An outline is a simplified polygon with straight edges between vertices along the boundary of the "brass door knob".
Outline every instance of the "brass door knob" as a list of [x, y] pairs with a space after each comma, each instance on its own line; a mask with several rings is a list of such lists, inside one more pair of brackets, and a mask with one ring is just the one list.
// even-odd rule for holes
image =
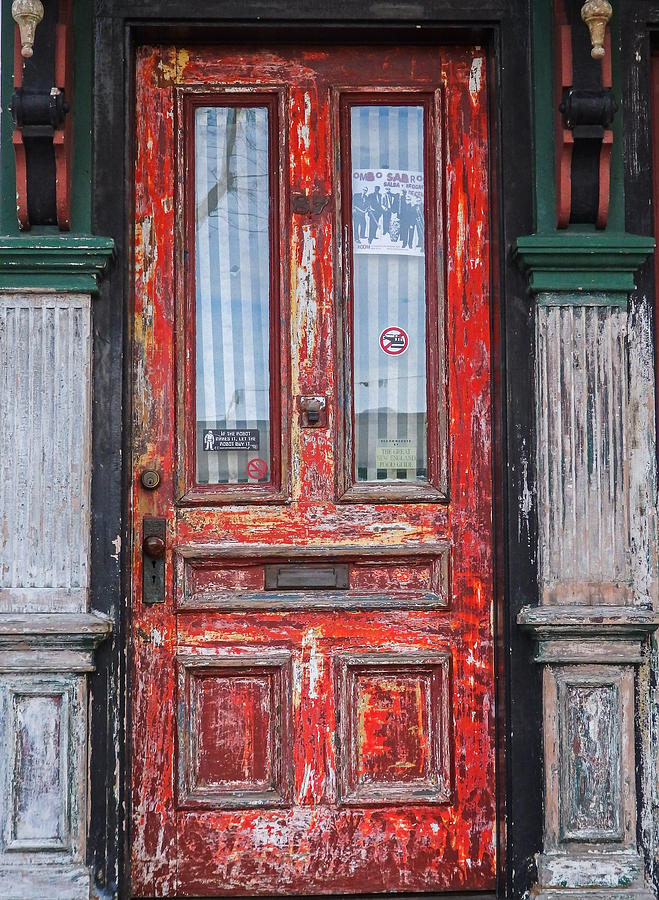
[[149, 535], [144, 538], [143, 543], [143, 551], [148, 556], [157, 559], [165, 555], [165, 540], [161, 537], [154, 535]]

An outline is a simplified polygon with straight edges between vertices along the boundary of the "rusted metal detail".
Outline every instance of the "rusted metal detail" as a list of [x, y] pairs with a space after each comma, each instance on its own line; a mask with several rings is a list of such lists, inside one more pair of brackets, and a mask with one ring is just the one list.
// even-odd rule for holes
[[[132, 704], [132, 894], [138, 896], [490, 889], [495, 879], [494, 718], [492, 611], [492, 531], [487, 90], [485, 57], [470, 48], [359, 50], [347, 48], [243, 52], [192, 47], [188, 52], [144, 47], [137, 54], [134, 370], [133, 595], [131, 614]], [[452, 496], [393, 497], [386, 490], [345, 506], [337, 502], [339, 396], [337, 332], [341, 299], [337, 281], [338, 208], [329, 203], [310, 217], [295, 215], [285, 201], [280, 207], [281, 310], [282, 480], [291, 490], [268, 500], [249, 491], [182, 498], [176, 477], [187, 419], [195, 413], [180, 380], [195, 370], [184, 328], [192, 327], [182, 292], [195, 283], [179, 276], [186, 258], [171, 237], [186, 238], [176, 211], [186, 208], [180, 164], [186, 141], [177, 137], [186, 84], [210, 93], [218, 84], [281, 97], [282, 195], [335, 196], [339, 186], [333, 143], [337, 85], [362, 83], [370, 90], [442, 89], [445, 147], [438, 182], [446, 215], [441, 323], [447, 362], [447, 454]], [[330, 601], [320, 608], [295, 597], [285, 608], [240, 606], [241, 595], [259, 593], [266, 561], [327, 561], [333, 558], [348, 566], [357, 591], [375, 590], [396, 601], [394, 608], [343, 608]], [[165, 603], [148, 609], [140, 600], [143, 516], [167, 519]], [[294, 396], [327, 397], [327, 427], [303, 429]], [[360, 691], [340, 712], [341, 668], [345, 663]], [[413, 596], [440, 587], [447, 595], [439, 608], [415, 608]], [[139, 482], [145, 467], [162, 473], [158, 491], [146, 491]], [[363, 801], [359, 778], [382, 793], [377, 805]], [[439, 704], [431, 721], [426, 714], [429, 697]], [[343, 737], [337, 719], [353, 724]], [[229, 609], [217, 602], [232, 593]]]

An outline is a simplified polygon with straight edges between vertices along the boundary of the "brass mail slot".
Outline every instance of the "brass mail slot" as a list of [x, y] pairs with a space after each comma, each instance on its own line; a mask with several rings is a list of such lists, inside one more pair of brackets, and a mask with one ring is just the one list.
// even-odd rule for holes
[[265, 565], [265, 590], [349, 590], [349, 568], [348, 564], [328, 565], [310, 565], [306, 563], [293, 564]]

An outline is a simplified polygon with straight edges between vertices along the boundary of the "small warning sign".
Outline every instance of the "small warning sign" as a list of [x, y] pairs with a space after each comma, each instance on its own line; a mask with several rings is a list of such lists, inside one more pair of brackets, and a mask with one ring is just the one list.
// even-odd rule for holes
[[409, 342], [408, 334], [404, 329], [398, 326], [389, 326], [382, 331], [379, 341], [381, 350], [389, 355], [400, 355], [407, 350]]
[[260, 458], [256, 458], [249, 461], [247, 465], [247, 475], [254, 480], [262, 480], [267, 475], [268, 467], [266, 461]]
[[244, 450], [251, 451], [260, 449], [259, 440], [259, 429], [205, 429], [203, 433], [203, 447], [205, 451], [240, 450]]

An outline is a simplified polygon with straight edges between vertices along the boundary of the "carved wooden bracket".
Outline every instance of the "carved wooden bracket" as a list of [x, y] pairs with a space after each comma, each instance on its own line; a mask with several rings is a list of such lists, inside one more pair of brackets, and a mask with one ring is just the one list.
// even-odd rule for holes
[[[593, 42], [601, 40], [602, 53], [595, 44], [591, 56], [601, 61], [601, 92], [594, 92], [574, 90], [572, 47], [572, 29], [561, 12], [555, 13], [554, 25], [555, 35], [555, 133], [556, 137], [555, 160], [556, 207], [557, 229], [568, 228], [574, 212], [573, 156], [577, 140], [599, 141], [599, 156], [597, 160], [598, 194], [594, 223], [598, 229], [605, 229], [608, 220], [610, 200], [610, 171], [613, 134], [610, 125], [617, 106], [611, 92], [612, 81], [610, 32], [606, 28], [607, 17], [601, 29], [593, 32], [592, 26], [595, 7], [600, 8], [599, 0], [592, 2], [584, 4], [582, 15], [594, 34]], [[567, 108], [571, 105], [574, 110], [571, 117]]]
[[[73, 88], [72, 73], [73, 64], [72, 47], [72, 12], [73, 0], [58, 0], [58, 21], [54, 25], [54, 70], [50, 75], [41, 68], [38, 72], [38, 80], [50, 80], [52, 87], [48, 94], [32, 85], [33, 71], [25, 72], [24, 57], [33, 55], [25, 53], [24, 35], [16, 28], [14, 56], [14, 95], [12, 101], [12, 113], [15, 125], [12, 139], [16, 162], [16, 195], [18, 223], [21, 230], [28, 230], [32, 225], [57, 224], [63, 232], [71, 229], [72, 118], [69, 111]], [[54, 191], [55, 201], [51, 209], [47, 208], [48, 204], [36, 201]], [[48, 157], [54, 158], [55, 184], [47, 184], [47, 180], [52, 178], [52, 161], [48, 164]], [[40, 61], [36, 55], [29, 65], [40, 66]]]

